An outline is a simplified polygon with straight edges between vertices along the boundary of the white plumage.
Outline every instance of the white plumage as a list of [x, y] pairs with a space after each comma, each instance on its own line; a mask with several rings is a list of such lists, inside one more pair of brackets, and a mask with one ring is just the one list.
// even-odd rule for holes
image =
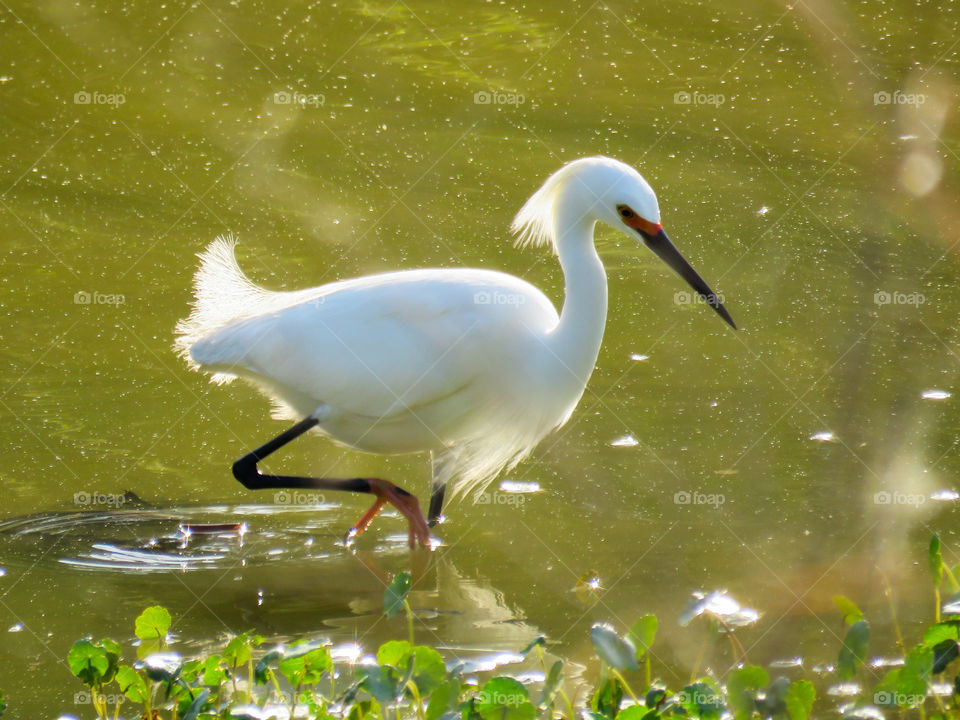
[[542, 292], [526, 281], [504, 273], [477, 269], [423, 269], [372, 275], [293, 292], [271, 292], [252, 283], [237, 266], [232, 237], [220, 237], [201, 254], [192, 314], [177, 325], [176, 349], [193, 367], [213, 373], [213, 381], [224, 382], [238, 377], [251, 382], [274, 400], [275, 417], [296, 420], [314, 416], [322, 433], [339, 444], [367, 452], [388, 454], [430, 451], [441, 481], [451, 480], [455, 494], [481, 489], [503, 470], [525, 458], [543, 437], [567, 421], [584, 391], [600, 347], [607, 308], [606, 274], [593, 245], [593, 228], [598, 219], [618, 227], [636, 241], [637, 233], [620, 208], [627, 207], [659, 229], [659, 211], [654, 193], [636, 170], [609, 158], [585, 158], [564, 166], [525, 204], [513, 224], [520, 244], [550, 245], [559, 256], [567, 287], [562, 315]]

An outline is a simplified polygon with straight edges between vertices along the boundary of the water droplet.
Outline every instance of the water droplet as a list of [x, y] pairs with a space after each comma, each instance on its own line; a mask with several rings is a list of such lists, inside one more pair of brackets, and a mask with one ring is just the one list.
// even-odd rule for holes
[[828, 688], [827, 695], [846, 697], [858, 695], [860, 691], [860, 687], [858, 683], [852, 682], [848, 682], [844, 683], [838, 683]]
[[23, 625], [19, 623], [12, 625], [8, 630], [8, 632], [15, 633], [15, 632], [19, 632], [23, 630]]
[[769, 211], [769, 207], [763, 206], [756, 211], [757, 215], [762, 216], [766, 215]]
[[835, 442], [835, 436], [832, 432], [828, 431], [820, 431], [810, 436], [809, 439], [820, 442]]
[[922, 399], [931, 400], [944, 400], [951, 397], [951, 393], [947, 391], [936, 389], [925, 390], [921, 395]]
[[649, 356], [645, 354], [634, 353], [629, 356], [632, 361], [640, 362], [648, 360]]
[[610, 446], [615, 447], [636, 447], [640, 442], [632, 436], [628, 434], [617, 438], [610, 442]]
[[945, 501], [952, 501], [960, 499], [960, 493], [951, 489], [942, 489], [931, 494], [930, 497], [932, 500]]
[[500, 483], [499, 488], [502, 491], [508, 493], [519, 493], [519, 494], [539, 492], [541, 488], [538, 482], [526, 482], [505, 480]]

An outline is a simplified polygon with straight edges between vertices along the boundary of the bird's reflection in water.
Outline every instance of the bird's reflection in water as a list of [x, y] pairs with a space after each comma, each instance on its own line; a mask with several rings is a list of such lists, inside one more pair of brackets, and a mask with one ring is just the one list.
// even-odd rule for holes
[[[163, 604], [175, 616], [174, 644], [185, 656], [221, 646], [226, 635], [251, 630], [264, 637], [267, 647], [301, 638], [328, 641], [341, 661], [354, 662], [389, 640], [408, 638], [404, 615], [388, 619], [382, 613], [384, 590], [397, 571], [410, 570], [413, 584], [409, 597], [416, 643], [436, 647], [451, 665], [461, 664], [466, 672], [484, 672], [510, 665], [510, 672], [537, 678], [543, 671], [535, 652], [524, 658], [520, 652], [543, 632], [505, 599], [503, 591], [486, 580], [460, 572], [446, 546], [432, 552], [407, 550], [405, 533], [381, 535], [375, 544], [346, 548], [339, 537], [339, 506], [286, 507], [269, 505], [222, 505], [178, 508], [134, 507], [113, 511], [45, 513], [0, 522], [0, 551], [6, 565], [27, 567], [39, 562], [49, 579], [52, 592], [68, 591], [80, 600], [71, 616], [51, 619], [53, 633], [72, 638], [79, 633], [120, 635], [147, 604]], [[111, 603], [81, 601], [107, 594]], [[389, 519], [400, 526], [401, 517]]]

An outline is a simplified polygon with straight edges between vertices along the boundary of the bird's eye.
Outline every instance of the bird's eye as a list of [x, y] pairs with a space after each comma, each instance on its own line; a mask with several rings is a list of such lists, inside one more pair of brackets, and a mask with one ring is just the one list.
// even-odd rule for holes
[[635, 213], [629, 207], [625, 206], [619, 206], [618, 211], [620, 215], [623, 219], [629, 219], [634, 217]]

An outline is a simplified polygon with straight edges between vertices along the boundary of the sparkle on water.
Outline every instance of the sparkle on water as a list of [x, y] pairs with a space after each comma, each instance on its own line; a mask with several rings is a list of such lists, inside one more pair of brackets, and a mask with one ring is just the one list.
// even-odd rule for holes
[[522, 494], [526, 494], [539, 492], [541, 488], [540, 484], [535, 481], [526, 481], [504, 480], [499, 485], [499, 489], [505, 493]]
[[[888, 598], [862, 578], [882, 546], [904, 636], [917, 635], [910, 618], [930, 617], [928, 578], [913, 546], [932, 529], [954, 550], [960, 542], [954, 502], [877, 506], [871, 498], [894, 478], [912, 482], [918, 495], [959, 488], [956, 333], [960, 307], [955, 212], [960, 185], [945, 149], [957, 146], [954, 102], [959, 4], [879, 0], [866, 12], [788, 13], [777, 3], [700, 2], [698, 12], [605, 3], [573, 13], [564, 3], [327, 3], [320, 16], [301, 3], [157, 4], [102, 0], [93, 13], [63, 2], [19, 3], [0, 44], [4, 237], [3, 447], [4, 519], [0, 519], [3, 605], [28, 630], [0, 647], [0, 666], [16, 669], [36, 657], [30, 673], [10, 673], [3, 696], [23, 717], [56, 717], [63, 708], [62, 660], [36, 639], [52, 634], [56, 647], [129, 628], [148, 597], [170, 608], [184, 637], [203, 643], [231, 627], [289, 639], [322, 627], [333, 643], [397, 639], [397, 627], [381, 620], [382, 579], [410, 566], [402, 519], [393, 515], [348, 548], [338, 544], [367, 499], [326, 493], [323, 505], [297, 507], [239, 487], [229, 471], [233, 459], [285, 429], [249, 388], [217, 393], [172, 357], [172, 327], [186, 311], [195, 254], [221, 232], [239, 233], [241, 261], [256, 281], [282, 291], [398, 268], [478, 266], [512, 273], [535, 283], [560, 310], [565, 281], [549, 251], [513, 248], [507, 238], [510, 219], [560, 162], [600, 152], [634, 164], [654, 186], [669, 235], [724, 301], [743, 329], [730, 332], [706, 306], [674, 301], [684, 284], [646, 249], [599, 228], [596, 244], [609, 276], [609, 310], [599, 362], [568, 425], [543, 443], [509, 478], [543, 487], [534, 504], [453, 504], [435, 534], [444, 542], [411, 596], [451, 655], [470, 647], [511, 652], [539, 634], [559, 638], [555, 652], [582, 665], [591, 622], [649, 612], [675, 619], [695, 588], [722, 587], [764, 613], [751, 663], [802, 653], [811, 665], [836, 659], [836, 611], [829, 601], [792, 606], [827, 567], [834, 571], [813, 590], [860, 593], [867, 618], [887, 618]], [[370, 457], [306, 436], [270, 463], [271, 471], [387, 478], [429, 501], [426, 456]], [[248, 533], [182, 538], [176, 523], [248, 522]], [[673, 502], [676, 491], [691, 486], [728, 499], [722, 508]], [[474, 102], [490, 85], [515, 87], [526, 99], [510, 106]], [[874, 103], [877, 90], [913, 92], [926, 95], [922, 106]], [[686, 648], [697, 622], [686, 628], [663, 622], [664, 647]], [[144, 499], [142, 507], [81, 504], [76, 498], [119, 497], [129, 489]], [[610, 585], [597, 606], [597, 588], [565, 592], [594, 567]], [[680, 88], [724, 95], [721, 105], [677, 104]], [[895, 639], [881, 621], [870, 644], [877, 653], [895, 653]], [[123, 104], [76, 103], [77, 93], [123, 93]], [[668, 654], [667, 676], [690, 674], [680, 651]], [[609, 444], [628, 429], [645, 452]], [[644, 49], [639, 28], [659, 42], [654, 57]], [[299, 90], [297, 102], [277, 104], [276, 91]]]

